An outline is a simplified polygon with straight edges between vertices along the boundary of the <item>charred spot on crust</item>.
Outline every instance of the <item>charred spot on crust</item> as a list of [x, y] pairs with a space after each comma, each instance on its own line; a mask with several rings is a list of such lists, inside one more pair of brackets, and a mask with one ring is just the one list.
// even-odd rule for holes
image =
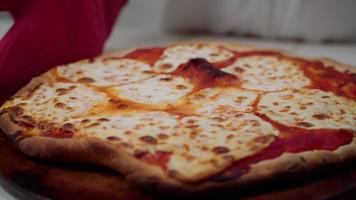
[[224, 72], [217, 68], [212, 64], [206, 60], [201, 58], [193, 58], [195, 59], [190, 59], [187, 63], [179, 65], [179, 66], [173, 73], [173, 75], [179, 75], [184, 77], [192, 81], [196, 88], [197, 89], [201, 89], [219, 86], [233, 86], [239, 84], [239, 79], [235, 75]]

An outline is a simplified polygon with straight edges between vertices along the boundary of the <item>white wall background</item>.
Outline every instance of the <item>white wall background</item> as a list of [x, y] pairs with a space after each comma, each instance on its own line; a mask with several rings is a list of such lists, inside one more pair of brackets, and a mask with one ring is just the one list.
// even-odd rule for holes
[[175, 31], [184, 32], [208, 32], [218, 34], [232, 33], [239, 34], [251, 34], [271, 38], [288, 38], [305, 39], [314, 41], [329, 40], [356, 40], [356, 0], [130, 0], [119, 19], [118, 26], [149, 32]]

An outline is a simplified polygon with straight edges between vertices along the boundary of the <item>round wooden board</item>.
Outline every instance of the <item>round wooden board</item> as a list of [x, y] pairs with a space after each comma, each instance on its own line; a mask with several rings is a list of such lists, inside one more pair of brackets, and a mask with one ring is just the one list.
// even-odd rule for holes
[[[82, 164], [76, 164], [70, 163], [64, 164], [39, 161], [33, 160], [24, 156], [15, 149], [7, 139], [4, 134], [0, 133], [0, 172], [3, 179], [18, 190], [26, 189], [34, 194], [44, 196], [53, 199], [123, 199], [127, 200], [134, 199], [146, 200], [159, 198], [156, 196], [150, 195], [129, 184], [117, 173], [109, 169]], [[290, 200], [297, 199], [356, 199], [356, 173], [355, 164], [350, 164], [334, 170], [330, 170], [318, 175], [314, 175], [291, 181], [275, 182], [270, 182], [262, 184], [255, 188], [251, 188], [245, 192], [233, 192], [202, 197], [205, 199], [236, 199], [267, 200], [286, 199]], [[29, 191], [26, 195], [32, 195]], [[5, 187], [6, 190], [11, 187]], [[35, 199], [31, 197], [27, 199]]]

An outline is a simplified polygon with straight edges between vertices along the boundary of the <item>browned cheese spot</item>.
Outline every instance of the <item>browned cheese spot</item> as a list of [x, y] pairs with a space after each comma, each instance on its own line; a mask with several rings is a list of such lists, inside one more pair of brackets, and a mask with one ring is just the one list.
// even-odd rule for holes
[[235, 115], [235, 118], [240, 118], [244, 116], [244, 114], [243, 113], [239, 113]]
[[144, 70], [143, 73], [146, 74], [154, 74], [156, 72], [148, 70]]
[[321, 113], [323, 114], [317, 114], [313, 115], [313, 118], [320, 120], [322, 120], [330, 118], [327, 114]]
[[113, 141], [119, 141], [122, 139], [116, 136], [109, 136], [105, 138], [108, 140]]
[[126, 135], [128, 135], [133, 134], [131, 133], [133, 132], [128, 130], [123, 133]]
[[131, 148], [134, 146], [131, 144], [126, 142], [122, 142], [121, 144], [120, 142], [120, 145], [126, 148]]
[[99, 126], [101, 124], [97, 122], [96, 122], [91, 124], [85, 127], [87, 128], [91, 128], [92, 127]]
[[164, 140], [169, 138], [169, 136], [168, 135], [163, 133], [159, 133], [158, 135], [158, 139]]
[[234, 136], [235, 135], [229, 134], [226, 138], [229, 140], [231, 140]]
[[96, 121], [102, 122], [106, 122], [111, 121], [109, 119], [105, 118], [100, 118]]
[[171, 64], [167, 63], [163, 64], [160, 66], [160, 69], [164, 70], [169, 69], [171, 69], [173, 66]]
[[91, 121], [88, 119], [84, 119], [80, 122], [83, 124], [89, 123]]
[[59, 95], [65, 95], [66, 94], [75, 88], [77, 86], [72, 86], [68, 88], [60, 88], [56, 89], [56, 91], [58, 94]]
[[124, 103], [123, 104], [120, 100], [116, 99], [110, 99], [109, 102], [115, 105], [118, 110], [120, 110], [127, 109], [128, 107], [128, 105]]
[[91, 83], [95, 82], [94, 79], [88, 77], [85, 77], [78, 79], [78, 82], [83, 83]]
[[223, 122], [225, 120], [221, 117], [215, 117], [212, 119], [218, 122]]
[[167, 77], [163, 78], [160, 78], [160, 81], [172, 81], [174, 79], [171, 77]]
[[228, 153], [230, 151], [227, 147], [221, 146], [216, 146], [218, 147], [214, 147], [212, 150], [213, 152], [217, 154], [221, 154]]
[[61, 108], [64, 109], [65, 108], [65, 104], [63, 103], [59, 102], [55, 104], [56, 109], [57, 108]]
[[308, 122], [299, 122], [295, 125], [307, 127], [313, 127], [313, 124], [312, 124]]
[[187, 89], [187, 87], [183, 85], [179, 84], [181, 85], [177, 85], [176, 88], [180, 90]]
[[134, 151], [134, 156], [138, 158], [142, 157], [143, 156], [147, 153], [147, 151], [139, 149], [138, 149]]
[[152, 144], [153, 145], [157, 144], [157, 141], [154, 137], [150, 136], [144, 136], [140, 137], [140, 140], [148, 144]]
[[240, 73], [244, 72], [244, 69], [240, 67], [235, 67], [234, 70], [235, 72]]

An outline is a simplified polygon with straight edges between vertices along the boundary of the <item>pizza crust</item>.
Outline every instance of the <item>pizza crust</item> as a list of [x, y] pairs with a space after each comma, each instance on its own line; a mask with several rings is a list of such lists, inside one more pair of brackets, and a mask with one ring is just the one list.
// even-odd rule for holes
[[[239, 178], [231, 181], [220, 182], [206, 181], [199, 183], [192, 184], [180, 182], [173, 178], [168, 176], [161, 168], [141, 162], [118, 147], [106, 141], [94, 138], [84, 137], [78, 137], [63, 139], [39, 136], [35, 136], [24, 138], [14, 137], [24, 129], [12, 121], [8, 113], [0, 113], [0, 127], [8, 136], [19, 150], [27, 156], [49, 160], [70, 161], [79, 161], [107, 166], [119, 171], [130, 181], [137, 185], [154, 189], [161, 192], [189, 193], [193, 193], [230, 187], [234, 187], [243, 186], [273, 178], [276, 176], [297, 172], [309, 171], [319, 167], [334, 164], [341, 163], [356, 159], [356, 136], [351, 143], [343, 146], [334, 151], [317, 150], [298, 153], [285, 153], [275, 159], [267, 160], [251, 165], [250, 171], [246, 173]], [[15, 96], [27, 95], [29, 91], [41, 83], [48, 82], [51, 78], [48, 71], [40, 76], [33, 78], [31, 82], [16, 93]], [[333, 66], [336, 70], [342, 72], [347, 71], [351, 73], [356, 73], [356, 68], [329, 59], [319, 58], [314, 58], [309, 60], [324, 62], [324, 64]], [[215, 42], [208, 42], [222, 45], [235, 51], [258, 50], [263, 50], [250, 46], [233, 43]], [[100, 56], [99, 58], [111, 57], [112, 56], [121, 57], [132, 50], [115, 53], [110, 53]], [[277, 50], [272, 50], [288, 56], [296, 56], [285, 52]], [[197, 41], [189, 41], [189, 43]]]

